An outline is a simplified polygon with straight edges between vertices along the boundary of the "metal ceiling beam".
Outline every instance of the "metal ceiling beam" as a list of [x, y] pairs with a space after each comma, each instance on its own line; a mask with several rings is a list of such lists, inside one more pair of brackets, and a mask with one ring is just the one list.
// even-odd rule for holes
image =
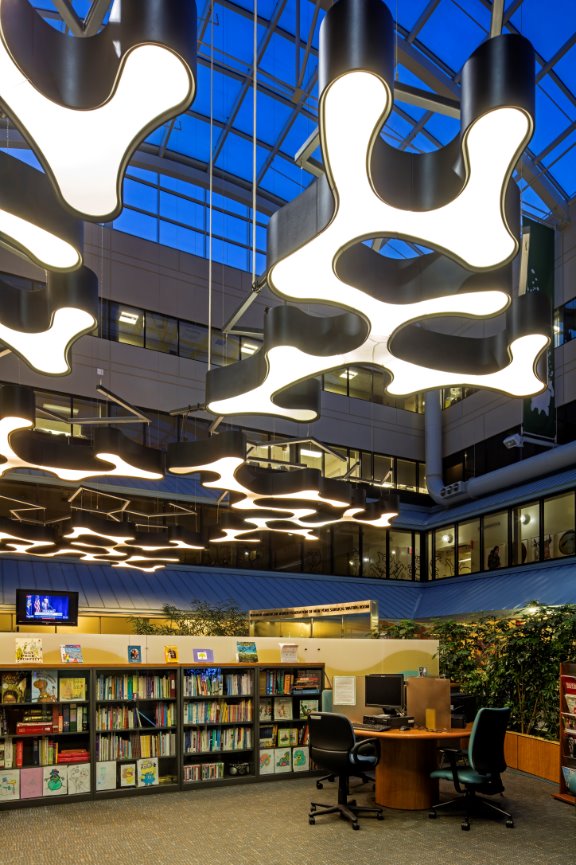
[[490, 31], [490, 38], [494, 38], [496, 36], [501, 35], [503, 26], [504, 6], [504, 0], [493, 0]]

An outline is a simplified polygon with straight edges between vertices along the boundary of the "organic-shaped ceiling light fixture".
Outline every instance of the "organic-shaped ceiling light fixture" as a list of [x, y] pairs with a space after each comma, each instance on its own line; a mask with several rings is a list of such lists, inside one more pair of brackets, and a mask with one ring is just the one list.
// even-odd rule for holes
[[0, 103], [34, 149], [65, 205], [77, 214], [94, 221], [108, 221], [120, 213], [122, 177], [129, 158], [141, 140], [168, 119], [182, 112], [192, 101], [195, 90], [196, 47], [196, 3], [192, 0], [115, 0], [108, 23], [98, 34], [84, 38], [72, 37], [53, 29], [26, 0], [0, 0]]
[[94, 330], [97, 326], [98, 304], [98, 281], [95, 273], [85, 266], [69, 273], [47, 272], [46, 283], [32, 289], [23, 289], [13, 286], [4, 278], [0, 278], [0, 340], [37, 372], [55, 376], [68, 374], [71, 369], [69, 357], [72, 344], [83, 335]]
[[[512, 171], [534, 128], [534, 53], [529, 41], [518, 35], [500, 35], [481, 44], [462, 69], [461, 132], [453, 142], [433, 153], [415, 154], [393, 149], [378, 134], [392, 107], [394, 33], [391, 14], [380, 0], [339, 0], [328, 11], [321, 28], [319, 129], [326, 175], [271, 217], [268, 235], [268, 284], [278, 296], [292, 301], [317, 302], [348, 310], [332, 317], [312, 316], [296, 308], [275, 307], [266, 315], [263, 347], [249, 358], [207, 374], [207, 405], [215, 414], [271, 414], [307, 422], [318, 416], [318, 387], [306, 379], [345, 365], [380, 365], [393, 376], [388, 392], [397, 395], [456, 385], [491, 388], [516, 396], [532, 395], [545, 387], [534, 369], [549, 340], [544, 323], [550, 318], [540, 294], [528, 294], [514, 301], [506, 315], [506, 328], [491, 338], [455, 337], [429, 330], [430, 319], [457, 315], [482, 320], [508, 310], [512, 292], [510, 263], [519, 250], [520, 213], [518, 188], [511, 180]], [[437, 250], [414, 265], [388, 261], [363, 245], [365, 239], [401, 237]]]
[[0, 456], [5, 461], [0, 464], [0, 477], [14, 469], [34, 469], [47, 472], [67, 481], [80, 481], [90, 477], [109, 477], [116, 476], [156, 480], [163, 478], [163, 459], [160, 451], [136, 444], [115, 428], [96, 428], [93, 443], [77, 438], [64, 438], [32, 429], [35, 419], [35, 404], [34, 393], [31, 389], [15, 385], [5, 385], [0, 391]]
[[399, 511], [396, 495], [380, 494], [374, 502], [368, 502], [365, 489], [340, 480], [324, 478], [316, 469], [304, 469], [286, 472], [261, 468], [245, 463], [246, 439], [243, 433], [230, 432], [204, 440], [171, 444], [168, 449], [167, 468], [172, 473], [182, 475], [201, 473], [203, 486], [229, 491], [231, 498], [231, 509], [219, 530], [219, 534], [210, 538], [210, 542], [231, 542], [260, 531], [282, 532], [301, 536], [308, 540], [316, 540], [315, 529], [343, 522], [354, 522], [386, 528]]

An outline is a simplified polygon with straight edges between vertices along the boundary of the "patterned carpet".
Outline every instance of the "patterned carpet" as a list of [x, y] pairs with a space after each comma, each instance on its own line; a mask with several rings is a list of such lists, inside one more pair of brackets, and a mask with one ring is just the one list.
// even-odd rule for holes
[[[308, 803], [315, 798], [333, 802], [334, 786], [327, 783], [320, 797], [311, 778], [198, 790], [178, 794], [154, 795], [5, 811], [0, 814], [2, 862], [12, 865], [108, 865], [131, 862], [141, 865], [310, 865], [437, 865], [441, 862], [457, 865], [565, 865], [572, 861], [576, 834], [576, 809], [551, 798], [556, 786], [510, 770], [505, 774], [506, 793], [502, 804], [514, 813], [516, 827], [508, 830], [500, 821], [475, 819], [470, 832], [462, 832], [459, 817], [443, 816], [432, 822], [425, 812], [386, 811], [383, 823], [368, 817], [362, 821], [360, 831], [353, 831], [348, 823], [332, 816], [319, 819], [314, 827], [307, 824]], [[371, 794], [368, 787], [357, 799], [368, 802]]]

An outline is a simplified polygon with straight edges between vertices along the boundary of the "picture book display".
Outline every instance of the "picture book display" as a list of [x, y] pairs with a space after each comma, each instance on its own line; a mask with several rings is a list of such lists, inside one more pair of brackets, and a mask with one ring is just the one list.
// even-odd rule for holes
[[78, 764], [72, 764], [67, 766], [68, 791], [68, 795], [76, 795], [90, 792], [90, 763], [80, 763]]
[[55, 796], [66, 795], [68, 791], [68, 782], [67, 778], [68, 766], [62, 765], [43, 766], [43, 796]]
[[303, 771], [308, 771], [310, 767], [309, 754], [309, 750], [308, 746], [299, 746], [292, 749], [292, 768], [294, 772]]
[[1, 674], [1, 700], [4, 704], [25, 702], [27, 684], [27, 676], [14, 672], [6, 672]]
[[274, 720], [293, 720], [293, 705], [291, 697], [274, 697], [274, 706], [273, 710], [274, 714]]
[[281, 663], [297, 663], [298, 659], [298, 644], [294, 643], [284, 643], [280, 642], [280, 657]]
[[20, 772], [17, 770], [0, 770], [0, 801], [20, 798]]
[[299, 711], [300, 711], [300, 719], [305, 719], [309, 717], [310, 712], [315, 712], [319, 710], [319, 701], [310, 699], [304, 699], [300, 701]]
[[66, 644], [60, 646], [61, 658], [63, 663], [83, 663], [83, 659], [82, 648], [80, 644]]
[[87, 688], [86, 678], [82, 677], [61, 677], [59, 681], [59, 693], [60, 701], [81, 701], [86, 700]]
[[193, 658], [194, 662], [201, 663], [212, 663], [214, 660], [214, 653], [212, 649], [193, 649]]
[[278, 729], [277, 738], [277, 743], [278, 747], [292, 746], [298, 744], [298, 729], [290, 727], [282, 727]]
[[150, 757], [137, 760], [137, 782], [138, 786], [151, 786], [159, 784], [158, 761], [158, 757]]
[[15, 655], [17, 663], [42, 663], [43, 659], [42, 638], [23, 638], [17, 637], [15, 640]]
[[96, 790], [98, 791], [111, 790], [116, 789], [116, 761], [102, 761], [96, 763], [96, 768], [95, 772], [96, 780]]
[[20, 772], [20, 799], [38, 798], [43, 795], [43, 771], [42, 767], [23, 768]]
[[175, 664], [179, 662], [179, 651], [177, 646], [173, 645], [168, 645], [164, 647], [165, 663], [175, 663]]
[[256, 643], [253, 641], [237, 641], [236, 646], [236, 661], [243, 663], [258, 663], [258, 657]]
[[127, 658], [129, 663], [142, 663], [142, 651], [140, 645], [128, 645], [127, 650]]
[[259, 774], [263, 775], [266, 774], [274, 774], [275, 770], [275, 748], [261, 748], [259, 754]]
[[136, 787], [136, 763], [126, 763], [121, 765], [120, 770], [120, 787]]
[[274, 768], [275, 774], [284, 773], [288, 773], [292, 771], [292, 748], [276, 748], [274, 751]]
[[261, 698], [259, 706], [259, 720], [264, 722], [272, 720], [272, 698]]
[[31, 702], [46, 703], [52, 703], [58, 701], [58, 679], [56, 671], [43, 670], [31, 671]]

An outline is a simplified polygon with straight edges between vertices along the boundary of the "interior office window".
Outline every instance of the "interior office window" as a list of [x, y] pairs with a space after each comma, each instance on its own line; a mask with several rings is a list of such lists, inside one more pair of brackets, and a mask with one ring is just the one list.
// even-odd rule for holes
[[475, 519], [458, 525], [458, 548], [457, 553], [459, 574], [470, 573], [475, 573], [481, 570], [480, 547], [480, 519]]
[[558, 558], [576, 554], [575, 535], [575, 507], [574, 492], [570, 492], [544, 500], [544, 549], [546, 554], [546, 538], [550, 538], [548, 546], [548, 551], [551, 558]]
[[[46, 431], [56, 435], [67, 435], [69, 436], [73, 434], [72, 423], [72, 404], [70, 396], [57, 394], [47, 391], [35, 391], [36, 405], [36, 428]], [[62, 421], [57, 418], [62, 416]], [[52, 413], [56, 417], [51, 417]]]
[[330, 526], [314, 531], [318, 538], [317, 542], [304, 542], [302, 547], [303, 553], [303, 569], [304, 573], [314, 573], [329, 574], [331, 570], [331, 557], [332, 535]]
[[208, 330], [206, 326], [190, 322], [179, 321], [179, 356], [207, 363], [208, 357]]
[[412, 461], [397, 459], [396, 463], [397, 479], [397, 489], [413, 490], [417, 490], [416, 463]]
[[323, 388], [325, 391], [342, 395], [347, 395], [348, 391], [348, 376], [346, 368], [334, 371], [323, 374]]
[[147, 442], [150, 446], [158, 448], [165, 449], [169, 442], [177, 441], [178, 435], [178, 417], [159, 412], [153, 413], [148, 412], [151, 422], [148, 426]]
[[420, 392], [406, 397], [402, 399], [396, 399], [395, 403], [397, 407], [407, 411], [418, 413], [423, 413], [424, 409], [424, 397]]
[[394, 461], [393, 457], [386, 456], [379, 454], [374, 454], [374, 466], [373, 475], [375, 483], [377, 483], [387, 488], [394, 488]]
[[414, 579], [420, 581], [422, 578], [423, 569], [422, 564], [422, 549], [421, 536], [419, 532], [413, 532], [414, 556]]
[[304, 443], [298, 446], [298, 462], [307, 467], [322, 470], [324, 453], [318, 446], [311, 443]]
[[360, 451], [356, 449], [348, 449], [348, 465], [347, 472], [349, 478], [360, 478], [361, 468]]
[[313, 544], [313, 541], [304, 541], [298, 536], [282, 532], [276, 532], [270, 534], [270, 565], [273, 570], [302, 573], [303, 549], [303, 544]]
[[240, 341], [239, 337], [225, 334], [212, 330], [212, 364], [216, 366], [226, 366], [240, 359]]
[[501, 512], [487, 515], [483, 517], [483, 531], [484, 535], [483, 558], [483, 565], [485, 570], [493, 570], [508, 565], [508, 525], [509, 515], [507, 510]]
[[130, 345], [144, 347], [144, 310], [119, 303], [113, 302], [109, 304], [109, 324], [108, 337], [110, 340]]
[[327, 478], [335, 478], [340, 477], [347, 472], [348, 464], [348, 456], [347, 449], [331, 446], [331, 450], [335, 453], [325, 453], [324, 460], [324, 473]]
[[549, 539], [546, 540], [546, 551], [540, 549], [540, 527], [539, 502], [534, 502], [512, 510], [512, 564], [521, 564], [535, 562], [548, 557], [545, 552], [549, 550]]
[[373, 375], [371, 371], [361, 367], [348, 367], [348, 396], [367, 401], [371, 401], [373, 396]]
[[436, 563], [434, 553], [433, 532], [427, 532], [426, 537], [428, 572], [428, 579], [432, 580], [436, 578]]
[[388, 567], [389, 571], [388, 575], [390, 579], [403, 580], [412, 580], [412, 533], [408, 531], [401, 531], [389, 530], [389, 560]]
[[262, 347], [262, 341], [251, 337], [240, 337], [240, 355], [241, 359], [245, 359], [256, 353]]
[[148, 349], [165, 353], [178, 354], [178, 322], [176, 318], [166, 316], [153, 312], [147, 312], [145, 322], [145, 347]]
[[576, 338], [576, 299], [573, 299], [564, 305], [562, 309], [562, 332], [563, 342], [567, 342]]
[[[104, 400], [85, 399], [74, 396], [72, 399], [72, 417], [73, 421], [77, 418], [108, 417], [108, 402]], [[80, 437], [89, 437], [90, 431], [94, 428], [89, 425], [81, 425], [73, 423], [72, 428], [72, 435]]]
[[334, 573], [338, 575], [357, 576], [360, 574], [360, 557], [359, 526], [343, 524], [334, 527], [333, 535], [334, 543], [333, 555], [334, 563]]
[[371, 452], [362, 451], [360, 455], [360, 475], [363, 480], [372, 481], [373, 479], [373, 456]]
[[434, 566], [435, 578], [439, 579], [455, 575], [455, 529], [453, 525], [450, 525], [434, 532], [435, 559]]
[[362, 556], [362, 575], [366, 577], [377, 578], [387, 578], [387, 531], [381, 528], [377, 528], [373, 526], [362, 526], [363, 551]]
[[418, 492], [425, 494], [429, 493], [428, 492], [427, 483], [424, 463], [417, 463], [418, 475]]

